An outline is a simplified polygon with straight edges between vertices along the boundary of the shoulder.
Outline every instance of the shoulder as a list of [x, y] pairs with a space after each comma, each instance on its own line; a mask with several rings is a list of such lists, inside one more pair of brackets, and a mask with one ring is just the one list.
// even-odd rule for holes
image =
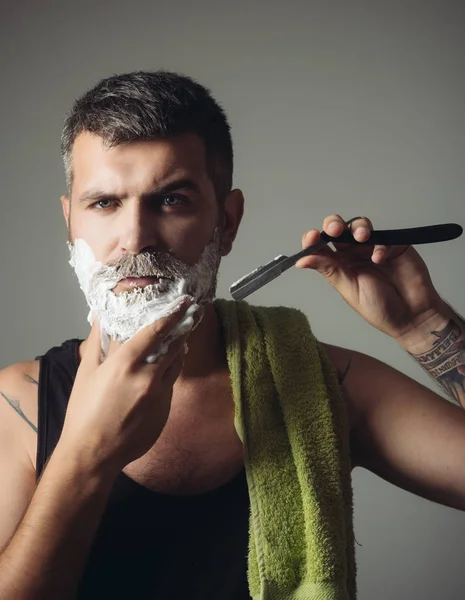
[[35, 465], [35, 456], [37, 440], [38, 406], [39, 361], [34, 360], [16, 363], [0, 370], [0, 420], [2, 424], [0, 434], [14, 440], [16, 445], [23, 446], [31, 458], [31, 462]]

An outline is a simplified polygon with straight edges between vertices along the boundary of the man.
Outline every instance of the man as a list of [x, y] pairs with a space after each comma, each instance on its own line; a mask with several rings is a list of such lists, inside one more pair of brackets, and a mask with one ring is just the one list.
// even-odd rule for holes
[[[254, 586], [254, 544], [259, 555], [287, 548], [292, 564], [304, 564], [293, 548], [298, 542], [284, 532], [274, 532], [281, 544], [259, 546], [258, 532], [274, 518], [273, 510], [264, 517], [254, 504], [263, 501], [255, 458], [249, 454], [277, 438], [287, 441], [278, 425], [260, 431], [246, 440], [236, 401], [238, 387], [246, 396], [248, 371], [241, 381], [232, 377], [233, 361], [221, 307], [212, 303], [220, 256], [230, 253], [242, 217], [243, 195], [232, 187], [232, 149], [227, 118], [205, 89], [191, 80], [168, 72], [122, 74], [103, 81], [76, 103], [65, 124], [62, 147], [69, 189], [62, 199], [74, 266], [91, 309], [93, 325], [89, 338], [81, 343], [73, 339], [38, 360], [13, 365], [0, 372], [0, 476], [2, 483], [0, 495], [0, 598], [201, 598], [298, 597], [275, 591], [268, 556], [258, 556], [258, 588]], [[426, 388], [370, 356], [316, 342], [306, 333], [316, 372], [331, 389], [332, 369], [325, 370], [325, 352], [337, 372], [348, 416], [348, 428], [336, 428], [343, 472], [347, 441], [352, 467], [359, 465], [416, 494], [459, 509], [465, 509], [465, 418], [463, 412]], [[298, 266], [318, 269], [367, 321], [390, 335], [432, 373], [456, 399], [463, 402], [464, 324], [439, 297], [418, 254], [411, 248], [340, 248], [303, 259]], [[142, 314], [150, 303], [168, 297], [185, 299], [154, 324], [127, 333], [125, 317], [136, 303]], [[328, 583], [324, 573], [312, 581], [300, 597], [348, 598], [356, 596], [348, 581]], [[339, 489], [337, 462], [328, 488], [318, 495], [314, 515], [337, 503], [329, 489]], [[198, 316], [160, 355], [160, 346], [191, 311]], [[334, 562], [345, 573], [350, 567], [350, 532], [342, 556], [329, 554], [329, 570]], [[362, 217], [352, 225], [355, 238], [361, 242], [369, 237], [371, 223]], [[345, 226], [342, 218], [333, 214], [322, 226], [331, 235], [339, 235]], [[296, 458], [276, 447], [276, 459], [286, 475]], [[247, 550], [250, 513], [253, 533], [247, 583]], [[313, 230], [304, 235], [303, 246], [316, 243], [319, 233]], [[298, 580], [303, 569], [289, 574], [294, 590], [303, 589]], [[293, 501], [292, 494], [276, 488], [276, 500]], [[266, 372], [249, 393], [266, 388]], [[318, 397], [308, 397], [308, 414], [315, 412]], [[185, 291], [170, 297], [174, 281]], [[336, 539], [344, 521], [331, 524]], [[311, 362], [304, 351], [291, 358]], [[342, 508], [350, 508], [350, 497], [342, 495]], [[335, 416], [338, 403], [326, 402]], [[318, 448], [318, 435], [312, 435], [311, 444]], [[263, 407], [276, 395], [272, 389]]]

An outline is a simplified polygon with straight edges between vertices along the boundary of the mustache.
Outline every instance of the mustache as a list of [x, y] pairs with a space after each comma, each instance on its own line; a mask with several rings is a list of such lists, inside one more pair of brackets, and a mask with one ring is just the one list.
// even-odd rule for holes
[[144, 252], [136, 255], [125, 254], [119, 259], [106, 263], [101, 270], [101, 274], [116, 277], [120, 280], [125, 278], [154, 277], [176, 280], [182, 277], [186, 277], [189, 271], [189, 267], [181, 261], [168, 253], [156, 252], [158, 253]]

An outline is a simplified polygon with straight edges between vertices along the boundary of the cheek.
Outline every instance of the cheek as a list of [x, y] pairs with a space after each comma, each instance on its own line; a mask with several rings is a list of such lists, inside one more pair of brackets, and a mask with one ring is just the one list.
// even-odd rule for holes
[[166, 246], [173, 252], [174, 256], [186, 264], [193, 265], [198, 262], [205, 248], [212, 240], [216, 224], [214, 222], [208, 223], [207, 221], [203, 222], [196, 221], [196, 223], [179, 225], [179, 226], [166, 232], [165, 238]]
[[72, 244], [77, 239], [83, 239], [89, 245], [93, 252], [96, 260], [100, 262], [106, 262], [114, 258], [112, 255], [114, 253], [115, 243], [117, 246], [117, 240], [112, 239], [111, 233], [102, 231], [101, 224], [97, 223], [97, 219], [89, 219], [86, 215], [76, 212], [71, 212], [70, 225], [70, 236]]

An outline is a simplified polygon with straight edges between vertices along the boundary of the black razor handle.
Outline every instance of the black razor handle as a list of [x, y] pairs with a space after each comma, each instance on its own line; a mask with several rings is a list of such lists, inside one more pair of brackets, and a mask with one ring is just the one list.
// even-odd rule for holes
[[460, 225], [452, 223], [395, 230], [373, 230], [369, 239], [364, 242], [359, 242], [354, 239], [352, 231], [346, 230], [339, 236], [335, 237], [330, 236], [324, 232], [321, 232], [320, 237], [325, 241], [337, 243], [347, 243], [365, 245], [415, 245], [433, 243], [451, 240], [459, 237], [462, 233], [463, 229]]

